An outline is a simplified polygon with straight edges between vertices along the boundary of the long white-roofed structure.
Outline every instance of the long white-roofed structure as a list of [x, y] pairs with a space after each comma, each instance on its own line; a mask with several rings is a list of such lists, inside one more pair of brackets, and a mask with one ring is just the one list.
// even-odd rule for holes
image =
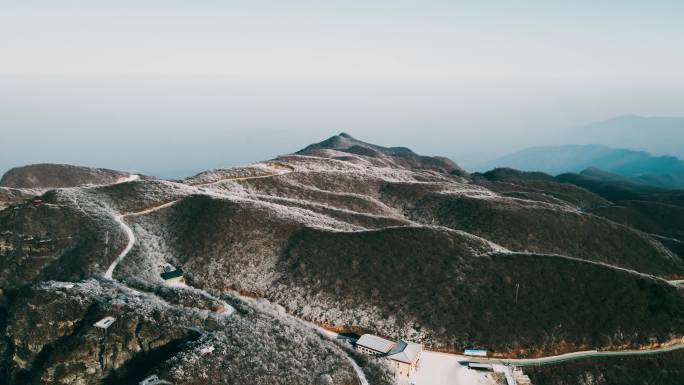
[[363, 353], [374, 355], [385, 355], [389, 353], [395, 346], [395, 342], [393, 342], [377, 336], [369, 334], [364, 334], [357, 340], [356, 344], [357, 350]]
[[397, 375], [407, 377], [411, 375], [417, 366], [422, 352], [422, 345], [402, 340], [395, 342], [370, 334], [363, 334], [356, 343], [356, 349], [361, 352], [366, 354], [373, 355], [384, 356], [391, 360], [392, 365], [395, 369]]

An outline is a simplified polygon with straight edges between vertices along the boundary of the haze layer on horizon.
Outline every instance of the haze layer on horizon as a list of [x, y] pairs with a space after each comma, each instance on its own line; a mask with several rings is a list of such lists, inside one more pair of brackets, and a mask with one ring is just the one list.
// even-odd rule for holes
[[0, 130], [3, 146], [0, 156], [0, 172], [17, 165], [42, 162], [81, 164], [142, 172], [167, 177], [180, 177], [208, 168], [244, 164], [291, 152], [342, 131], [377, 144], [408, 146], [421, 153], [446, 155], [463, 164], [488, 158], [529, 146], [559, 142], [564, 129], [624, 114], [684, 116], [684, 51], [679, 46], [684, 39], [684, 3], [677, 1], [636, 1], [516, 2], [392, 1], [369, 2], [257, 1], [118, 1], [3, 1], [0, 18]]

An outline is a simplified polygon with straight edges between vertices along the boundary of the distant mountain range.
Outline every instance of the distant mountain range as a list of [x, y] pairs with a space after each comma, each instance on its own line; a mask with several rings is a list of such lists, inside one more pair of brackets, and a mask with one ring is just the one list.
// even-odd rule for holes
[[599, 169], [622, 178], [627, 182], [669, 189], [679, 189], [684, 188], [684, 162], [675, 156], [655, 156], [647, 152], [613, 148], [602, 145], [594, 144], [590, 145], [572, 145], [532, 147], [488, 162], [479, 168], [483, 171], [499, 167], [506, 167], [526, 171], [539, 171], [554, 175], [566, 173], [577, 173], [589, 168]]
[[571, 130], [566, 130], [567, 134], [561, 138], [563, 143], [591, 144], [596, 143], [605, 145], [610, 147], [642, 150], [659, 155], [671, 155], [684, 159], [684, 117], [645, 117], [633, 115], [625, 115], [602, 121]]

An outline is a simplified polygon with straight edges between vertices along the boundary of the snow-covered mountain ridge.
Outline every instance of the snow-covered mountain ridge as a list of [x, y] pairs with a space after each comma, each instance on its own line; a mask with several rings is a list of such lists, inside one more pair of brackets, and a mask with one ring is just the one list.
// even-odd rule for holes
[[[611, 203], [585, 189], [544, 178], [491, 178], [468, 175], [447, 158], [421, 156], [407, 149], [375, 146], [341, 134], [292, 154], [244, 167], [208, 171], [179, 182], [149, 179], [71, 187], [14, 194], [0, 214], [0, 284], [3, 302], [2, 376], [14, 384], [30, 382], [67, 383], [75, 378], [86, 383], [136, 382], [152, 372], [177, 384], [230, 383], [236, 378], [262, 384], [303, 383], [355, 384], [358, 380], [343, 347], [317, 337], [315, 333], [241, 301], [236, 293], [262, 298], [283, 307], [290, 315], [340, 331], [365, 332], [417, 341], [434, 350], [459, 351], [467, 347], [485, 347], [497, 356], [537, 356], [590, 348], [642, 347], [663, 344], [684, 334], [684, 301], [678, 289], [663, 279], [684, 277], [684, 263], [675, 249], [651, 234], [587, 212]], [[116, 219], [123, 218], [135, 235], [135, 243], [108, 280], [101, 277], [131, 239]], [[160, 275], [167, 264], [181, 268], [188, 287], [168, 287]], [[371, 360], [362, 364], [370, 382], [380, 385], [389, 381], [382, 363]], [[89, 327], [100, 317], [113, 314], [117, 319], [104, 340]], [[216, 298], [238, 309], [231, 317], [218, 317]], [[207, 344], [217, 347], [207, 358], [197, 352]], [[140, 321], [158, 331], [141, 334]], [[141, 360], [151, 363], [142, 370], [131, 369]], [[38, 318], [36, 307], [47, 321], [31, 328]]]

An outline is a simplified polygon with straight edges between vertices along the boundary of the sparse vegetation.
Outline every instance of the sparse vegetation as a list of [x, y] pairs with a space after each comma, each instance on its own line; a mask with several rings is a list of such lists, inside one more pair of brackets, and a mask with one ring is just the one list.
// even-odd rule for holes
[[[150, 373], [173, 379], [174, 384], [235, 383], [286, 384], [359, 384], [349, 354], [362, 366], [372, 385], [390, 384], [391, 374], [382, 362], [360, 357], [320, 335], [291, 315], [342, 331], [365, 332], [422, 342], [432, 349], [451, 352], [481, 346], [500, 356], [533, 357], [591, 348], [608, 349], [637, 348], [662, 344], [684, 336], [684, 297], [678, 288], [644, 273], [679, 277], [684, 271], [684, 261], [674, 256], [682, 246], [672, 236], [679, 236], [678, 211], [661, 207], [644, 214], [655, 203], [625, 202], [623, 212], [603, 198], [580, 187], [559, 183], [547, 175], [504, 171], [470, 177], [447, 159], [419, 156], [406, 149], [374, 146], [344, 137], [252, 167], [210, 171], [181, 182], [144, 179], [122, 184], [57, 189], [0, 211], [0, 287], [5, 304], [0, 307], [0, 324], [6, 337], [0, 344], [1, 370], [12, 383], [134, 383]], [[113, 273], [117, 282], [98, 279], [129, 241], [116, 219], [120, 214], [136, 235], [134, 247]], [[159, 274], [165, 262], [182, 268], [190, 289], [164, 287]], [[113, 311], [118, 318], [103, 340], [87, 326]], [[233, 290], [276, 303], [275, 309], [230, 296]], [[230, 318], [219, 314], [226, 299], [238, 309]], [[215, 348], [210, 354], [199, 353], [208, 344]]]

